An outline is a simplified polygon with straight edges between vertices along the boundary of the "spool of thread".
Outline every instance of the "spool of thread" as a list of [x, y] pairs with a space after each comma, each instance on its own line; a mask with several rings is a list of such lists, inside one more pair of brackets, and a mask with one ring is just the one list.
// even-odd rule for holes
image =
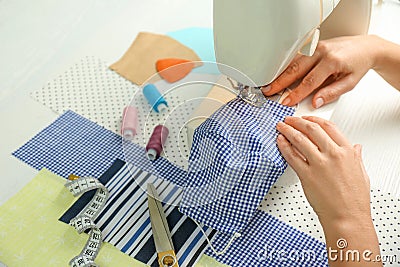
[[167, 109], [168, 105], [166, 101], [158, 90], [154, 84], [147, 84], [143, 89], [143, 93], [145, 97], [148, 102], [157, 113], [162, 112], [163, 112]]
[[155, 160], [161, 153], [163, 149], [163, 145], [164, 145], [169, 133], [169, 129], [162, 125], [157, 125], [154, 129], [148, 142], [146, 146], [147, 156], [150, 160]]
[[138, 118], [138, 109], [132, 106], [126, 106], [123, 111], [122, 122], [121, 133], [123, 137], [129, 140], [133, 139], [133, 137], [137, 134]]

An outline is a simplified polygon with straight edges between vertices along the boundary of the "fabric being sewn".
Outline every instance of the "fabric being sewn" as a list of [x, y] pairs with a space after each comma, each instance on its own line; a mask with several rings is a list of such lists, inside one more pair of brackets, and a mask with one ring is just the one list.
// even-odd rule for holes
[[276, 145], [277, 132], [276, 124], [287, 116], [293, 115], [295, 109], [284, 106], [272, 101], [268, 101], [261, 107], [256, 107], [248, 104], [238, 97], [217, 110], [214, 114], [195, 130], [189, 161], [188, 173], [185, 181], [183, 198], [180, 207], [180, 211], [192, 218], [214, 229], [231, 234], [239, 231], [244, 228], [254, 214], [259, 204], [275, 181], [282, 175], [287, 165]]

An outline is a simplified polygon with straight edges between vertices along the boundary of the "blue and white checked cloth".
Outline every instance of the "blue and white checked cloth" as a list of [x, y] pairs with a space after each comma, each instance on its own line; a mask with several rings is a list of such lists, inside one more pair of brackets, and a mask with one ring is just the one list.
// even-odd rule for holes
[[124, 140], [118, 135], [87, 119], [72, 111], [67, 111], [58, 118], [50, 125], [41, 131], [28, 142], [14, 152], [13, 155], [22, 161], [37, 169], [46, 168], [58, 175], [66, 178], [72, 173], [79, 176], [89, 176], [98, 177], [108, 169], [116, 158], [124, 159], [128, 162], [163, 179], [170, 181], [179, 186], [183, 185], [185, 180], [186, 172], [161, 156], [155, 161], [149, 161], [146, 156], [146, 152], [144, 148], [136, 144]]
[[[223, 255], [216, 256], [209, 247], [205, 253], [218, 261], [233, 267], [239, 266], [280, 267], [328, 267], [328, 262], [325, 244], [306, 234], [288, 225], [263, 211], [257, 210], [247, 226], [242, 231], [242, 236], [236, 239], [233, 243]], [[232, 235], [218, 233], [213, 240], [214, 247], [220, 252], [229, 241]]]
[[[115, 134], [71, 111], [68, 111], [24, 145], [12, 154], [37, 169], [45, 167], [60, 175], [65, 177], [71, 173], [83, 176], [93, 176], [98, 177], [110, 167], [116, 158], [123, 157], [121, 138]], [[323, 253], [325, 248], [324, 244], [308, 235], [261, 211], [256, 211], [251, 217], [250, 221], [241, 232], [242, 236], [236, 239], [224, 255], [216, 256], [209, 248], [206, 253], [221, 262], [233, 266], [304, 266], [327, 266], [327, 262], [322, 258], [320, 262], [295, 260], [288, 258], [284, 261], [280, 258], [270, 258], [268, 253], [283, 250], [289, 253], [301, 250], [313, 250], [316, 254]], [[186, 172], [163, 159], [160, 160], [158, 170], [168, 176], [174, 182], [183, 184]], [[177, 242], [188, 242], [187, 235], [193, 232], [196, 226], [187, 220], [179, 226], [180, 219], [169, 223], [170, 227], [181, 229], [175, 233]], [[205, 244], [197, 227], [195, 240], [200, 241], [193, 250], [194, 254], [184, 255], [189, 262], [188, 267], [197, 258], [200, 252], [204, 250]], [[212, 231], [209, 236], [215, 234], [212, 243], [220, 251], [227, 243], [231, 235], [219, 233]], [[152, 166], [145, 164], [146, 159], [142, 148], [134, 145], [132, 149], [137, 149], [138, 155], [135, 166], [151, 171]], [[153, 252], [146, 247], [151, 245], [151, 238], [141, 249], [142, 253], [135, 254], [143, 262], [150, 262], [153, 257]], [[124, 230], [107, 221], [103, 225], [114, 226], [110, 229], [118, 235], [123, 234]], [[128, 242], [123, 244], [123, 249], [133, 256], [128, 250], [136, 246]], [[125, 176], [121, 173], [113, 172], [110, 176], [120, 177], [121, 181]], [[121, 190], [121, 199], [131, 191]], [[112, 214], [105, 213], [103, 218], [113, 218]], [[181, 218], [175, 207], [176, 218]], [[123, 220], [125, 215], [118, 217]], [[141, 239], [135, 239], [138, 243]], [[118, 208], [114, 210], [123, 210]], [[196, 247], [200, 243], [200, 247]]]
[[195, 130], [189, 161], [189, 166], [180, 211], [192, 218], [212, 228], [222, 232], [232, 234], [239, 231], [245, 227], [254, 214], [259, 204], [275, 181], [282, 175], [287, 165], [276, 145], [277, 132], [276, 124], [294, 113], [294, 109], [284, 106], [272, 101], [267, 101], [261, 108], [250, 105], [239, 98], [236, 98], [217, 110], [214, 114]]

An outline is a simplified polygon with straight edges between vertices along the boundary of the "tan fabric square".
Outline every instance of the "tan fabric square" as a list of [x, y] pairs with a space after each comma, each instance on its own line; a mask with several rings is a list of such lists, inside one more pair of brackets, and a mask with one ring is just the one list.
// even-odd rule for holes
[[110, 66], [110, 68], [118, 73], [125, 78], [139, 85], [141, 85], [153, 75], [157, 73], [155, 65], [157, 60], [165, 58], [176, 58], [185, 59], [193, 61], [202, 61], [193, 50], [184, 45], [172, 38], [164, 35], [156, 34], [145, 32], [140, 32], [130, 47], [125, 53], [122, 58]]

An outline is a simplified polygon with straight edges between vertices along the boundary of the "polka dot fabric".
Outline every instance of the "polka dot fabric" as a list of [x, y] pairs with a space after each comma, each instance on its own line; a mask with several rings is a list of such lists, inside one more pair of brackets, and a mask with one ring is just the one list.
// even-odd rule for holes
[[126, 80], [108, 68], [106, 63], [95, 57], [85, 57], [71, 67], [63, 74], [48, 83], [42, 88], [31, 93], [31, 97], [48, 107], [57, 113], [62, 114], [68, 110], [72, 110], [116, 133], [120, 132], [120, 120], [123, 108], [128, 104], [134, 93], [138, 90], [137, 86]]
[[[273, 186], [270, 190], [265, 198], [261, 203], [259, 209], [264, 211], [303, 232], [306, 233], [320, 241], [325, 242], [323, 230], [316, 215], [306, 198], [300, 183], [284, 187], [278, 186]], [[380, 242], [381, 254], [385, 256], [397, 255], [396, 261], [392, 263], [386, 261], [385, 266], [399, 266], [400, 262], [400, 199], [393, 197], [390, 193], [386, 193], [376, 189], [371, 189], [371, 208], [372, 216], [377, 234]]]
[[141, 88], [127, 80], [108, 68], [106, 62], [95, 57], [87, 57], [80, 60], [61, 75], [48, 83], [42, 88], [31, 93], [31, 97], [60, 115], [68, 110], [72, 110], [119, 135], [120, 132], [123, 108], [128, 105], [135, 106], [138, 110], [138, 128], [137, 134], [132, 141], [144, 148], [155, 126], [159, 124], [165, 124], [169, 129], [170, 134], [164, 148], [164, 156], [176, 165], [186, 169], [190, 149], [187, 140], [186, 127], [183, 127], [199, 101], [186, 101], [185, 96], [178, 90], [172, 91], [164, 96], [171, 108], [165, 113], [157, 113], [153, 111], [141, 92]]

